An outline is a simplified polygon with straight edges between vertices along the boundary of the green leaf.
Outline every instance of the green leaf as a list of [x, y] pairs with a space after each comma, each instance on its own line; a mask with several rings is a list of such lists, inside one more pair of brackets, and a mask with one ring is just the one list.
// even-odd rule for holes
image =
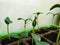
[[49, 9], [51, 10], [55, 8], [60, 8], [60, 4], [56, 4], [54, 5]]
[[7, 18], [4, 20], [6, 24], [8, 24], [12, 23], [12, 22], [9, 17], [5, 17]]
[[18, 18], [18, 20], [25, 20], [22, 18]]
[[49, 43], [45, 42], [40, 42], [41, 45], [51, 45]]
[[42, 12], [38, 12], [36, 13], [37, 15], [42, 14]]
[[54, 16], [59, 14], [55, 14], [51, 12], [48, 12], [47, 15], [50, 14], [51, 14]]
[[29, 19], [31, 21], [33, 20], [29, 18], [23, 21], [25, 21], [25, 25]]
[[36, 25], [36, 16], [32, 23], [32, 26], [35, 27]]
[[50, 12], [48, 12], [47, 15], [50, 14], [54, 15], [54, 13]]
[[32, 26], [35, 27], [36, 25], [36, 20], [35, 20], [32, 22]]
[[33, 39], [35, 43], [35, 45], [51, 45], [46, 42], [41, 42], [41, 40], [40, 36], [37, 35], [33, 33], [31, 33]]
[[9, 35], [12, 37], [17, 38], [19, 39], [19, 38], [18, 34], [13, 33]]
[[40, 36], [37, 35], [33, 33], [31, 33], [32, 37], [34, 40], [35, 41], [41, 41], [41, 40]]
[[28, 32], [24, 32], [20, 34], [20, 39], [29, 37]]
[[20, 39], [25, 38], [27, 38], [29, 36], [28, 33], [29, 32], [23, 32], [19, 35], [14, 33], [9, 36]]
[[30, 20], [31, 21], [33, 20], [29, 18], [24, 21], [26, 21]]
[[37, 13], [32, 13], [37, 15], [41, 14], [44, 14], [41, 12], [35, 12]]
[[36, 41], [35, 43], [37, 44], [34, 45], [51, 45], [49, 43], [45, 42], [40, 42]]

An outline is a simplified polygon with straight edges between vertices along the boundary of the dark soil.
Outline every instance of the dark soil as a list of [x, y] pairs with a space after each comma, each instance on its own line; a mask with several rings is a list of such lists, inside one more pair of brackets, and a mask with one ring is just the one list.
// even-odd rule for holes
[[[51, 28], [42, 28], [38, 30], [35, 30], [35, 34], [39, 35], [41, 37], [41, 41], [43, 41], [47, 42], [51, 45], [55, 45], [56, 40], [58, 33], [59, 29], [57, 28], [53, 28], [49, 27]], [[23, 40], [27, 43], [29, 44], [27, 45], [32, 45], [32, 40], [31, 39], [29, 40]], [[34, 43], [34, 45], [35, 45], [35, 44]]]
[[[41, 37], [41, 41], [45, 41], [45, 42], [48, 42], [50, 45], [55, 45], [56, 39], [57, 38], [57, 34], [58, 34], [59, 28], [52, 28], [52, 27], [49, 27], [49, 28], [41, 28], [41, 29], [35, 30], [35, 34], [39, 35]], [[6, 38], [2, 40], [2, 45], [6, 45], [7, 43], [8, 45], [17, 45], [17, 43], [18, 41], [17, 41], [18, 39], [11, 37], [11, 40], [8, 39], [8, 38]], [[29, 38], [25, 38], [21, 40], [21, 42], [20, 45], [32, 45], [32, 40], [30, 36]], [[11, 43], [11, 42], [14, 42], [14, 43]], [[8, 44], [9, 42], [10, 44]], [[35, 42], [34, 45], [35, 45]], [[14, 41], [15, 41], [15, 42]]]
[[53, 28], [49, 27], [51, 28], [42, 28], [37, 31], [36, 29], [35, 33], [38, 34], [42, 39], [40, 40], [47, 42], [52, 45], [56, 45], [55, 44], [58, 33], [59, 29], [57, 28]]
[[6, 45], [10, 43], [18, 40], [17, 38], [10, 37], [11, 40], [8, 39], [10, 38], [4, 38], [1, 43], [3, 44], [1, 45]]
[[[42, 28], [37, 31], [36, 29], [35, 34], [36, 34], [40, 36], [41, 37], [41, 41], [43, 41], [47, 42], [51, 45], [55, 45], [56, 40], [59, 29], [57, 28]], [[27, 38], [23, 39], [23, 40], [21, 45], [32, 45], [32, 40], [28, 38]], [[33, 43], [34, 45], [36, 44], [34, 43]]]
[[58, 33], [52, 33], [50, 34], [44, 36], [53, 42], [56, 42], [57, 34]]
[[[22, 41], [23, 45], [32, 45], [32, 38], [30, 37], [28, 38], [24, 38]], [[35, 45], [34, 41], [33, 44], [34, 45]], [[21, 43], [21, 45], [22, 45], [22, 44]]]
[[[33, 43], [29, 41], [31, 41], [31, 37], [27, 37], [29, 38], [24, 38], [20, 40], [20, 42], [21, 40], [20, 45], [29, 45]], [[17, 45], [18, 43], [18, 41], [16, 41], [14, 42], [6, 45]]]

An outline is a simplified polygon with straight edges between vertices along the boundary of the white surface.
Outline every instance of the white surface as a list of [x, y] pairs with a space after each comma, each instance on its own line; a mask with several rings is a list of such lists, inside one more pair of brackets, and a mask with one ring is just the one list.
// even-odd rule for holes
[[[24, 25], [23, 21], [18, 21], [17, 18], [20, 17], [24, 18], [25, 19], [29, 17], [33, 18], [34, 17], [33, 13], [39, 11], [43, 12], [44, 14], [39, 16], [39, 25], [42, 25], [51, 24], [52, 18], [52, 16], [50, 15], [46, 15], [47, 12], [49, 12], [49, 8], [53, 5], [57, 3], [59, 3], [59, 1], [57, 0], [0, 0], [0, 33], [6, 33], [6, 23], [5, 25], [4, 20], [7, 16], [10, 17], [13, 22], [14, 23], [10, 24], [10, 32], [13, 32], [18, 30], [23, 29], [23, 23]], [[31, 27], [31, 22], [28, 22], [27, 27]]]

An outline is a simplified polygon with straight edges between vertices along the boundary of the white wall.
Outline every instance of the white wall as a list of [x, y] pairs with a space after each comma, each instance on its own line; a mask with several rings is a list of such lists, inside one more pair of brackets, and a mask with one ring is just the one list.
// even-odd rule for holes
[[[49, 8], [53, 5], [60, 2], [58, 1], [60, 0], [0, 0], [0, 33], [6, 33], [6, 23], [5, 25], [4, 20], [7, 16], [10, 17], [13, 22], [14, 23], [10, 24], [10, 32], [13, 32], [18, 30], [23, 29], [23, 23], [24, 25], [23, 21], [18, 21], [17, 18], [20, 17], [24, 18], [25, 19], [29, 17], [33, 18], [34, 17], [33, 12], [35, 12], [40, 11], [44, 13], [44, 14], [39, 16], [39, 25], [42, 25], [51, 24], [52, 18], [52, 16], [50, 15], [46, 15], [47, 12], [49, 12]], [[31, 22], [28, 22], [27, 27], [31, 27]]]

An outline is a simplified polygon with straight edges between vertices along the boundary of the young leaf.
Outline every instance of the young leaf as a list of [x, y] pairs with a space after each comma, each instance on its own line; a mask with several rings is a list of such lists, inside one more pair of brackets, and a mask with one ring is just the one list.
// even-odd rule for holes
[[48, 12], [47, 15], [50, 14], [54, 15], [52, 16], [58, 15], [51, 12]]
[[12, 37], [17, 38], [19, 39], [19, 38], [18, 34], [13, 33], [9, 35]]
[[60, 4], [56, 4], [54, 5], [49, 9], [51, 10], [55, 8], [60, 8]]
[[15, 38], [22, 39], [23, 38], [27, 38], [28, 36], [28, 32], [23, 32], [19, 35], [14, 33], [9, 36], [11, 36]]
[[32, 23], [32, 26], [35, 27], [36, 25], [36, 16]]
[[40, 36], [37, 35], [33, 33], [31, 33], [32, 37], [34, 40], [35, 41], [41, 41], [41, 40]]
[[45, 42], [40, 42], [36, 41], [35, 43], [37, 44], [34, 45], [51, 45], [49, 43]]
[[60, 16], [58, 13], [55, 14], [51, 12], [48, 12], [47, 15], [50, 14], [54, 15], [52, 16], [59, 15]]
[[41, 12], [35, 12], [37, 13], [32, 13], [38, 15], [43, 13]]
[[37, 35], [33, 33], [31, 33], [33, 39], [35, 43], [35, 45], [51, 45], [46, 42], [41, 42], [41, 40], [40, 36]]
[[20, 39], [29, 37], [28, 32], [24, 32], [20, 34]]
[[32, 21], [32, 19], [28, 18], [28, 20]]
[[7, 18], [4, 20], [6, 24], [8, 24], [12, 23], [12, 22], [9, 17], [5, 17]]
[[26, 21], [30, 20], [31, 21], [33, 20], [29, 18], [24, 21]]
[[29, 19], [31, 21], [33, 20], [29, 18], [23, 21], [25, 21], [25, 25]]
[[25, 20], [22, 18], [18, 18], [18, 20]]
[[42, 14], [42, 12], [38, 12], [36, 13], [37, 15]]
[[36, 25], [36, 20], [35, 20], [32, 22], [32, 26], [35, 27]]
[[58, 29], [58, 27], [54, 25], [51, 25], [49, 28], [53, 30], [54, 29]]

